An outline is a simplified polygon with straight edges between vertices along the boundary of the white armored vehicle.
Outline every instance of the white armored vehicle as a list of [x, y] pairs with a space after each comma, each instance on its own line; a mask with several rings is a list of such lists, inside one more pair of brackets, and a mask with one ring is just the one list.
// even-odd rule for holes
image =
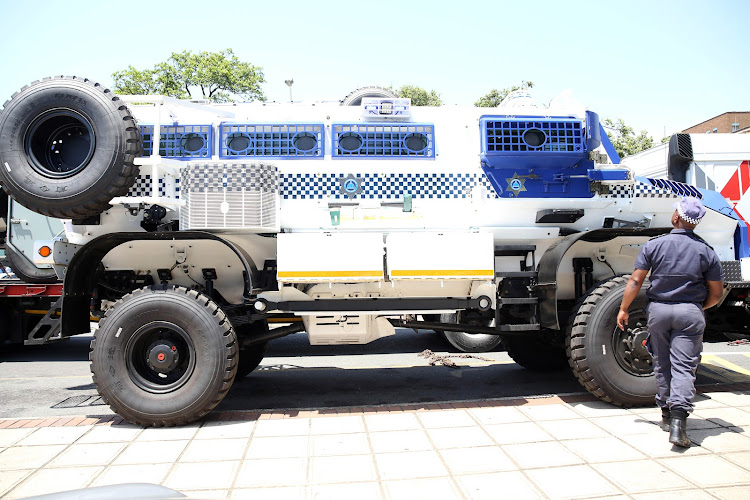
[[[515, 361], [530, 369], [552, 369], [568, 362], [583, 385], [601, 399], [622, 405], [652, 403], [655, 392], [651, 361], [645, 349], [644, 293], [634, 305], [628, 331], [617, 330], [615, 321], [627, 276], [643, 241], [669, 231], [673, 202], [685, 195], [698, 196], [710, 210], [697, 230], [723, 260], [727, 289], [718, 315], [724, 329], [747, 321], [749, 275], [742, 276], [742, 258], [748, 258], [747, 228], [719, 194], [668, 180], [637, 178], [611, 161], [616, 156], [594, 113], [572, 107], [535, 108], [521, 92], [498, 108], [418, 107], [375, 88], [354, 93], [342, 102], [215, 104], [191, 103], [158, 96], [116, 96], [96, 83], [76, 77], [58, 77], [31, 84], [7, 101], [0, 117], [0, 179], [5, 190], [21, 204], [42, 214], [66, 219], [64, 237], [37, 243], [37, 261], [51, 263], [63, 279], [62, 336], [88, 332], [90, 314], [105, 313], [91, 347], [91, 369], [100, 395], [124, 418], [143, 425], [176, 425], [200, 418], [221, 401], [236, 377], [247, 375], [260, 363], [269, 340], [304, 330], [312, 345], [363, 344], [394, 333], [398, 326], [439, 330], [457, 347], [466, 351], [490, 349], [501, 341]], [[267, 323], [278, 316], [301, 318], [300, 322], [270, 330]]]

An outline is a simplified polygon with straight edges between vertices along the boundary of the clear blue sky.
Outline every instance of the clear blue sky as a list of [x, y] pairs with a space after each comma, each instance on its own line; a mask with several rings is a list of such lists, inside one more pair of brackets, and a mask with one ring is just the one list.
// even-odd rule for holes
[[301, 1], [295, 0], [257, 1], [131, 0], [112, 2], [105, 0], [0, 0], [0, 103], [25, 84], [53, 74], [81, 75], [111, 86], [111, 73], [131, 65], [142, 70], [168, 58], [173, 50], [216, 51], [231, 47], [240, 58], [263, 68], [267, 82], [262, 86], [269, 100], [289, 100], [285, 79], [294, 78], [294, 99], [341, 98], [358, 86], [415, 84], [438, 92], [446, 104], [469, 105], [493, 88], [502, 88], [527, 80], [534, 81], [537, 101], [546, 102], [568, 88], [577, 100], [603, 117], [620, 118], [637, 130], [645, 129], [656, 138], [685, 128], [726, 111], [750, 111], [750, 2], [742, 0], [620, 1], [439, 1]]

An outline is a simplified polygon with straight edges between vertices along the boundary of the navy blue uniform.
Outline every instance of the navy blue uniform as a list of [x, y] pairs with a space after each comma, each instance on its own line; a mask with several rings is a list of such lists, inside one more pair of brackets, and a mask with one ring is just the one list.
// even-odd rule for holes
[[654, 359], [654, 367], [658, 391], [656, 400], [659, 407], [692, 412], [692, 400], [695, 395], [695, 373], [699, 363], [706, 318], [701, 307], [708, 296], [707, 281], [723, 281], [720, 260], [711, 247], [689, 230], [674, 229], [668, 234], [645, 242], [635, 262], [635, 268], [651, 272], [651, 285], [647, 292], [649, 302], [648, 309], [649, 347]]

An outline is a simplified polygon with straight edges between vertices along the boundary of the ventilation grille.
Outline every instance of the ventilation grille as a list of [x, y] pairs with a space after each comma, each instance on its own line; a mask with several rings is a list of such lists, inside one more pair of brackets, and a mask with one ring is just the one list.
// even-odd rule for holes
[[180, 229], [215, 229], [240, 228], [274, 232], [278, 230], [278, 204], [279, 194], [278, 173], [275, 165], [263, 164], [244, 164], [203, 163], [193, 164], [182, 170], [180, 186], [181, 199], [185, 200], [185, 205], [180, 211]]
[[219, 157], [227, 159], [250, 157], [293, 158], [322, 158], [324, 154], [324, 124], [220, 124], [220, 146]]
[[581, 120], [556, 118], [552, 119], [526, 119], [522, 118], [514, 119], [489, 117], [481, 119], [485, 150], [486, 154], [520, 153], [531, 152], [564, 153], [582, 154], [585, 147], [585, 135]]
[[[187, 160], [199, 158], [210, 158], [212, 153], [212, 125], [161, 125], [160, 130], [159, 153], [162, 157]], [[152, 156], [154, 146], [153, 133], [154, 125], [140, 125], [143, 150], [143, 157]]]
[[692, 160], [693, 158], [692, 142], [689, 134], [676, 134], [677, 138], [677, 152], [681, 157]]
[[384, 124], [333, 124], [332, 157], [388, 157], [411, 158], [435, 158], [434, 126], [430, 124], [412, 124], [406, 125]]

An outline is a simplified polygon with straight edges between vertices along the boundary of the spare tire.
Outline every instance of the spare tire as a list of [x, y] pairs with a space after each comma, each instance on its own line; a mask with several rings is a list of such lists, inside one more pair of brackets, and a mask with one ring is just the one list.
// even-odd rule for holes
[[133, 163], [140, 150], [140, 135], [136, 124], [127, 107], [111, 91], [88, 79], [60, 76], [33, 83], [11, 97], [0, 114], [0, 181], [5, 191], [26, 207], [44, 215], [60, 218], [80, 218], [96, 215], [107, 209], [112, 198], [126, 195], [138, 175], [138, 169]]
[[359, 106], [363, 98], [371, 97], [394, 98], [400, 97], [394, 92], [388, 89], [372, 86], [368, 87], [363, 87], [353, 91], [344, 98], [341, 102], [341, 106]]

